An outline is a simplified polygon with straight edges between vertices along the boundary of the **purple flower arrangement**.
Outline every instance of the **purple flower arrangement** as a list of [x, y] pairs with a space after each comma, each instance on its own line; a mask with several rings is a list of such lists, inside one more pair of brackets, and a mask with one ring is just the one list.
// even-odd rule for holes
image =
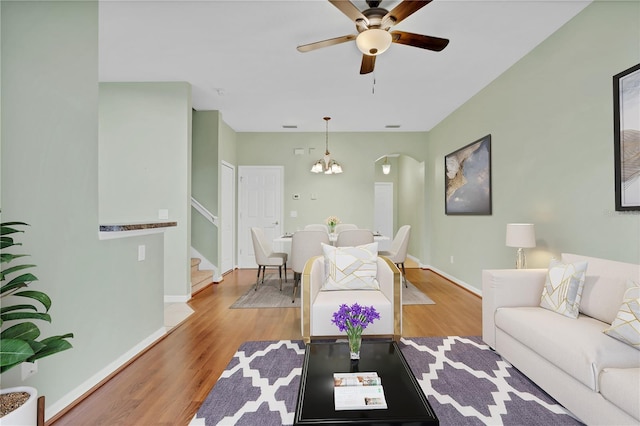
[[359, 359], [362, 331], [371, 323], [375, 320], [380, 318], [380, 316], [373, 306], [364, 307], [356, 303], [350, 306], [344, 304], [340, 305], [339, 310], [333, 313], [333, 318], [331, 321], [338, 327], [340, 331], [346, 331], [349, 343], [351, 359], [355, 360]]
[[356, 303], [350, 306], [344, 304], [340, 305], [339, 310], [333, 313], [333, 317], [332, 322], [338, 327], [340, 331], [346, 331], [347, 334], [354, 333], [360, 333], [371, 323], [376, 319], [380, 319], [380, 316], [373, 306], [365, 307]]

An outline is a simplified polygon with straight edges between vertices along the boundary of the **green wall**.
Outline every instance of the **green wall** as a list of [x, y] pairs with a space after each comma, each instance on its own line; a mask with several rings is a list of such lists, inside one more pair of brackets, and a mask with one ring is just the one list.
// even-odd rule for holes
[[407, 224], [411, 225], [411, 231], [408, 249], [408, 254], [415, 257], [419, 254], [418, 260], [422, 263], [426, 263], [429, 258], [429, 254], [426, 250], [429, 236], [425, 234], [426, 201], [425, 192], [425, 162], [418, 162], [414, 158], [403, 155], [398, 157], [397, 166], [399, 177], [399, 182], [393, 195], [397, 197], [397, 217], [395, 231], [401, 226]]
[[[219, 184], [219, 146], [218, 135], [221, 122], [219, 111], [193, 111], [193, 141], [192, 164], [192, 196], [214, 215], [219, 216], [218, 202]], [[191, 245], [212, 264], [219, 265], [218, 254], [218, 228], [211, 223], [192, 207], [191, 211], [192, 229]]]
[[[536, 224], [537, 248], [526, 250], [529, 267], [546, 267], [550, 257], [568, 252], [640, 264], [640, 216], [637, 212], [624, 214], [614, 211], [614, 185], [612, 76], [640, 62], [640, 2], [599, 1], [592, 4], [483, 90], [429, 132], [429, 158], [427, 186], [429, 205], [430, 263], [436, 268], [477, 288], [481, 288], [481, 269], [515, 267], [515, 249], [505, 247], [505, 227], [509, 222], [531, 222]], [[444, 215], [443, 176], [443, 156], [487, 134], [492, 134], [492, 165], [493, 215], [472, 217]]]
[[[24, 252], [37, 267], [33, 272], [40, 278], [31, 287], [47, 292], [52, 299], [52, 324], [41, 326], [44, 336], [73, 331], [73, 349], [39, 360], [39, 372], [24, 382], [20, 380], [20, 366], [2, 374], [2, 388], [20, 385], [35, 386], [46, 399], [46, 417], [51, 417], [164, 332], [163, 321], [163, 239], [161, 234], [102, 241], [98, 237], [98, 2], [16, 2], [2, 1], [1, 5], [1, 109], [2, 113], [1, 146], [2, 155], [1, 194], [2, 221], [25, 221], [32, 225], [22, 239]], [[137, 262], [137, 246], [146, 245], [146, 261]]]
[[190, 84], [182, 82], [163, 82], [159, 83], [99, 83], [99, 219], [102, 224], [152, 222], [160, 221], [159, 210], [168, 209], [168, 220], [177, 222], [177, 226], [165, 230], [164, 291], [168, 301], [188, 300], [190, 292], [190, 263], [189, 258], [190, 234], [191, 158], [191, 130], [192, 116]]
[[[354, 223], [364, 228], [373, 228], [374, 181], [379, 177], [379, 165], [375, 161], [385, 154], [400, 153], [410, 156], [420, 162], [426, 161], [426, 132], [333, 133], [329, 130], [329, 148], [332, 157], [342, 165], [344, 173], [338, 175], [310, 174], [310, 169], [314, 162], [323, 157], [325, 149], [325, 133], [237, 133], [238, 165], [284, 165], [284, 232], [293, 232], [311, 223], [323, 223], [328, 216], [337, 215], [343, 223]], [[424, 261], [422, 234], [411, 232], [417, 246], [412, 255]], [[424, 216], [419, 209], [423, 207], [412, 202], [418, 217]], [[295, 148], [303, 148], [304, 155], [294, 155]], [[297, 201], [292, 198], [296, 193], [301, 195]], [[291, 211], [297, 212], [297, 217], [291, 217]], [[412, 200], [422, 195], [416, 192]], [[399, 182], [394, 188], [394, 193], [398, 191]], [[312, 200], [312, 193], [317, 199]]]
[[[220, 206], [222, 202], [221, 197], [221, 162], [225, 162], [234, 167], [237, 165], [236, 144], [236, 133], [222, 119], [220, 111], [193, 111], [193, 147], [192, 166], [193, 186], [192, 191], [193, 197], [219, 219], [219, 225], [215, 226], [193, 208], [191, 213], [192, 225], [192, 246], [208, 261], [219, 268], [221, 263], [222, 242], [220, 237], [221, 217]], [[220, 276], [215, 276], [213, 280], [222, 278]]]

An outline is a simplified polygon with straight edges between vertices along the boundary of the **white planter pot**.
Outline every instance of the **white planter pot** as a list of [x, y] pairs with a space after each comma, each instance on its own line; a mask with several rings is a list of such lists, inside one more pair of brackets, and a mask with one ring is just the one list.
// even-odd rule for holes
[[4, 389], [0, 390], [0, 394], [4, 394], [14, 392], [26, 392], [30, 394], [29, 398], [22, 406], [10, 413], [0, 418], [0, 426], [37, 426], [37, 402], [38, 396], [36, 388], [22, 386], [24, 387], [17, 387]]

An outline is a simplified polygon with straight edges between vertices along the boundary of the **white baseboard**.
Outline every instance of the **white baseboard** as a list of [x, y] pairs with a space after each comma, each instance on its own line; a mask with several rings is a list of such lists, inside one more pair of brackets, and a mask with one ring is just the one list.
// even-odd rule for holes
[[46, 421], [57, 415], [61, 411], [72, 404], [83, 395], [109, 376], [159, 339], [163, 337], [166, 333], [165, 327], [162, 327], [119, 357], [114, 361], [95, 374], [83, 383], [54, 403], [46, 408]]
[[418, 264], [420, 268], [423, 268], [421, 261], [417, 258], [409, 254], [407, 254], [406, 257]]
[[482, 297], [482, 291], [471, 285], [436, 268], [432, 266], [428, 265], [422, 266], [421, 264], [421, 268], [430, 269], [449, 280], [471, 292], [481, 297]]
[[184, 303], [188, 302], [191, 298], [191, 297], [190, 293], [189, 295], [164, 295], [164, 303]]

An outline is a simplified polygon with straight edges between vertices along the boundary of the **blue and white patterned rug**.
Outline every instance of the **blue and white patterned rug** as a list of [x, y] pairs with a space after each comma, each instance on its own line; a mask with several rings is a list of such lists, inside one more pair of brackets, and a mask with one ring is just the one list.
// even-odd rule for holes
[[[442, 425], [580, 425], [565, 409], [518, 371], [492, 351], [477, 337], [451, 337], [403, 338], [399, 346]], [[255, 341], [242, 344], [197, 413], [192, 424], [221, 425], [271, 425], [292, 424], [304, 355], [303, 341], [280, 341]]]

